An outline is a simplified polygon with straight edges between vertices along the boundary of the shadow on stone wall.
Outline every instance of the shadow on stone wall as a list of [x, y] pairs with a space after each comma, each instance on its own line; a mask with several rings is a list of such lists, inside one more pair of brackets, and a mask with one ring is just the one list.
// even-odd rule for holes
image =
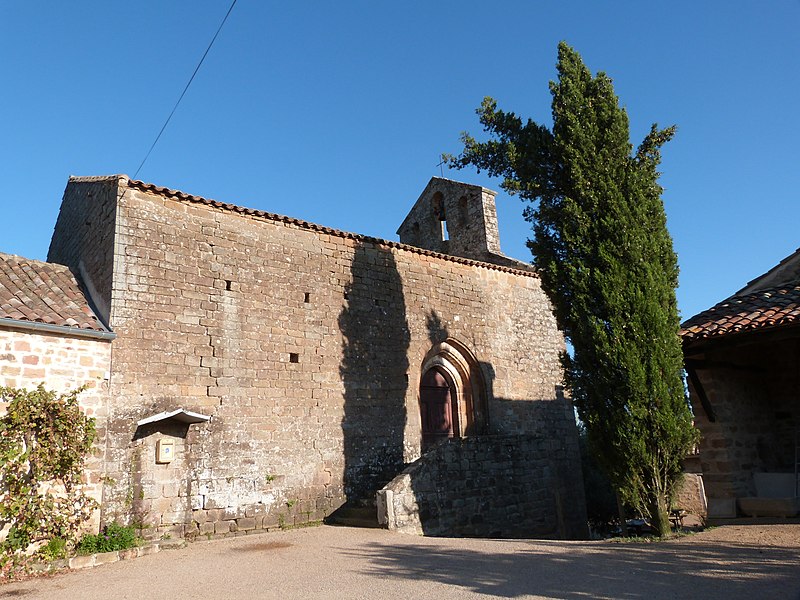
[[407, 388], [408, 352], [410, 338], [402, 283], [392, 252], [365, 242], [356, 247], [351, 267], [351, 283], [345, 287], [345, 306], [337, 321], [343, 336], [343, 348], [340, 374], [344, 389], [344, 415], [342, 421], [344, 452], [344, 492], [348, 503], [374, 498], [375, 492], [399, 472], [404, 466], [404, 432], [407, 418], [405, 405]]
[[435, 310], [433, 310], [426, 316], [426, 327], [428, 331], [428, 336], [432, 346], [449, 338], [449, 333], [447, 328]]
[[[489, 421], [482, 434], [442, 441], [435, 445], [397, 477], [381, 492], [379, 499], [379, 520], [390, 528], [425, 535], [466, 536], [516, 538], [523, 537], [581, 539], [587, 536], [585, 503], [577, 432], [570, 402], [565, 398], [562, 386], [556, 386], [549, 398], [522, 400], [495, 397], [495, 370], [490, 362], [480, 361], [474, 367], [481, 374], [471, 376], [471, 381], [479, 380], [488, 405]], [[450, 338], [447, 328], [434, 311], [427, 318], [428, 336], [433, 346]]]
[[566, 539], [584, 539], [588, 536], [586, 503], [578, 432], [572, 404], [565, 395], [563, 386], [555, 385], [552, 398], [525, 401], [502, 398], [495, 398], [491, 417], [495, 422], [494, 430], [522, 439], [532, 436], [539, 440], [536, 446], [544, 475], [540, 481], [543, 485], [531, 489], [549, 510], [550, 523], [557, 526], [558, 537]]
[[485, 435], [466, 438], [455, 438], [439, 443], [408, 467], [379, 492], [378, 511], [379, 521], [390, 529], [413, 534], [468, 537], [581, 539], [588, 535], [580, 476], [580, 465], [575, 476], [571, 475], [573, 462], [563, 447], [555, 447], [549, 435]]

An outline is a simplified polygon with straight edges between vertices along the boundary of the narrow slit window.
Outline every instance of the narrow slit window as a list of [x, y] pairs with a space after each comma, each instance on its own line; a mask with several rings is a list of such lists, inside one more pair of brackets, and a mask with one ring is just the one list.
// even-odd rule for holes
[[310, 303], [311, 294], [307, 292], [304, 295], [304, 303]]

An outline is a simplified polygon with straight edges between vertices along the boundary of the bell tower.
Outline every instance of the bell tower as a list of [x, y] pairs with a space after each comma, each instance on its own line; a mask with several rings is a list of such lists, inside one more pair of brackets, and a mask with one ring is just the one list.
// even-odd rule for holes
[[494, 257], [501, 256], [495, 201], [496, 192], [479, 186], [437, 177], [433, 177], [397, 231], [401, 242], [436, 252], [482, 261], [495, 262]]

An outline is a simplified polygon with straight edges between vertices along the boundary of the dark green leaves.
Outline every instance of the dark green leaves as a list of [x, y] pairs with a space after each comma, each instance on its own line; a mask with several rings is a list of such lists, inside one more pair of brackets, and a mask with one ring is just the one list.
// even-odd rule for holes
[[611, 79], [602, 72], [593, 77], [576, 51], [563, 42], [558, 46], [558, 81], [551, 82], [553, 130], [499, 109], [493, 99], [485, 98], [477, 113], [490, 139], [482, 143], [464, 133], [464, 152], [450, 161], [457, 169], [470, 165], [505, 179], [501, 187], [531, 202], [524, 215], [533, 225], [534, 238], [528, 243], [559, 322], [575, 353], [564, 359], [566, 379], [596, 455], [627, 502], [648, 514], [662, 533], [667, 526], [666, 503], [681, 470], [681, 463], [696, 439], [682, 385], [682, 355], [677, 334], [679, 323], [675, 298], [678, 268], [666, 222], [658, 178], [661, 147], [674, 136], [674, 126], [661, 130], [655, 125], [633, 154], [628, 117], [615, 94]]

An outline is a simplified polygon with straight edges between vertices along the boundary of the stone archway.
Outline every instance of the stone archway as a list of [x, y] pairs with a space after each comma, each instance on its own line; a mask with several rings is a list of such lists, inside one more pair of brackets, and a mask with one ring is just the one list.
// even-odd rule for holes
[[483, 433], [488, 429], [486, 388], [479, 363], [473, 354], [461, 343], [451, 338], [434, 345], [427, 353], [421, 367], [420, 390], [420, 407], [422, 419], [423, 452], [435, 441], [448, 437], [463, 437]]

